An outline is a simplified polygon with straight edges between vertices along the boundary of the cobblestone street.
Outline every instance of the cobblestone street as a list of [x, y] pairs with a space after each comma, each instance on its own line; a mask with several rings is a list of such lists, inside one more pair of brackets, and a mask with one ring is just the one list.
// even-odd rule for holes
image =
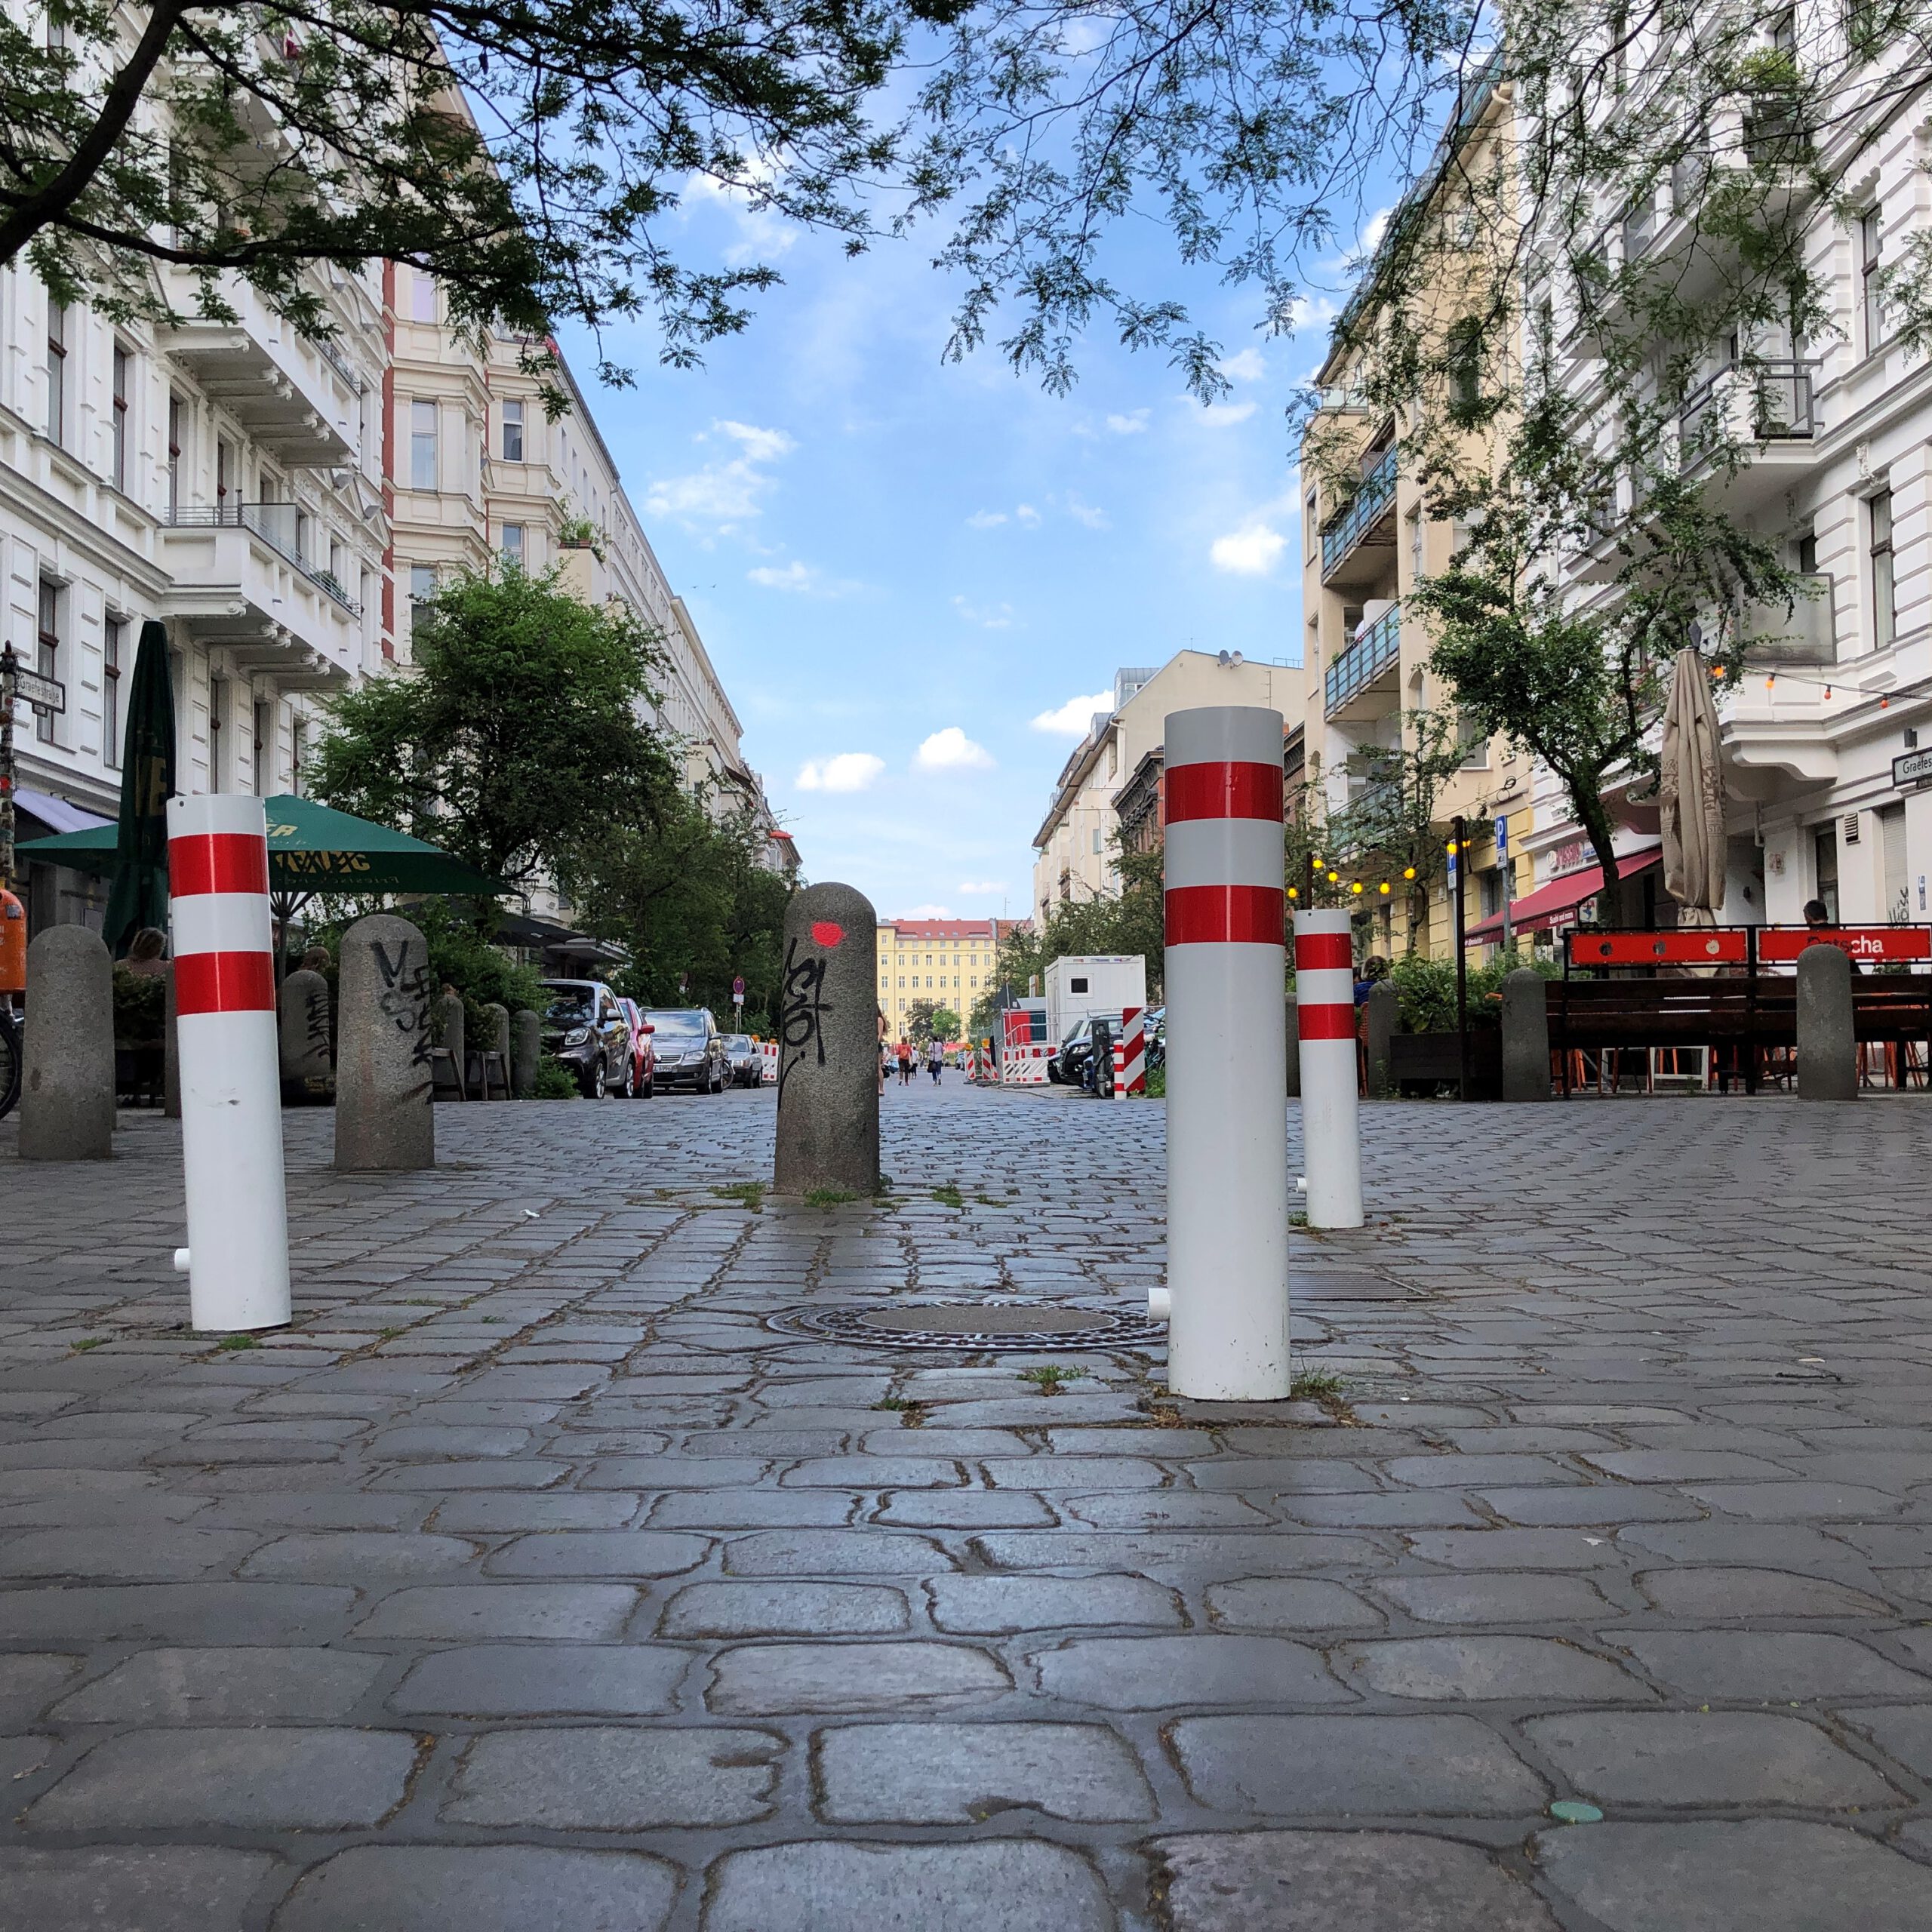
[[0, 1761], [11, 1783], [0, 1866], [5, 1932], [1921, 1932], [1932, 1922], [1932, 1320], [1924, 1256], [1931, 1111], [1922, 1100], [1583, 1102], [1535, 1110], [1414, 1103], [1364, 1109], [1368, 1229], [1296, 1242], [1298, 1368], [1341, 1381], [1282, 1416], [1205, 1416], [1167, 1399], [1158, 1355], [898, 1350], [801, 1337], [767, 1318], [799, 1306], [1002, 1293], [1138, 1309], [1162, 1271], [1163, 1109], [921, 1084], [884, 1097], [886, 1199], [822, 1206], [755, 1198], [771, 1167], [771, 1096], [439, 1107], [435, 1174], [337, 1176], [325, 1111], [287, 1115], [297, 1325], [242, 1348], [184, 1332], [177, 1132], [155, 1115], [125, 1114], [112, 1168], [20, 1164], [0, 1128]]

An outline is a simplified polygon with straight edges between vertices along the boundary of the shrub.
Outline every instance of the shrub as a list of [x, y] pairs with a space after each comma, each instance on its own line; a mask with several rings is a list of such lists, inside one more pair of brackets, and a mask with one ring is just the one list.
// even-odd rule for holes
[[580, 1091], [577, 1076], [556, 1057], [548, 1054], [539, 1057], [532, 1097], [539, 1100], [565, 1100], [580, 1097]]

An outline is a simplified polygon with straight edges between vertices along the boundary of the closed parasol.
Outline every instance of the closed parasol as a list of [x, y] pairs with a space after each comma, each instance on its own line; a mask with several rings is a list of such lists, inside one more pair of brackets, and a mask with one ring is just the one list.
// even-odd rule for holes
[[1697, 651], [1686, 648], [1675, 659], [1670, 693], [1663, 716], [1659, 792], [1665, 886], [1681, 909], [1679, 923], [1709, 925], [1725, 893], [1726, 848], [1724, 785], [1718, 720], [1710, 693], [1709, 669]]

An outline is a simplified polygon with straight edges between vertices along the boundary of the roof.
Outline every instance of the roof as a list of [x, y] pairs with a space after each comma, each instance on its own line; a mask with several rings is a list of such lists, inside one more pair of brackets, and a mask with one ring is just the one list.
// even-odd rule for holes
[[[1602, 868], [1592, 866], [1564, 877], [1512, 903], [1510, 915], [1512, 928], [1546, 928], [1561, 915], [1569, 912], [1602, 890]], [[1620, 878], [1627, 878], [1662, 861], [1661, 846], [1617, 856]], [[1466, 937], [1474, 941], [1500, 937], [1503, 921], [1500, 913], [1468, 928]]]
[[893, 928], [900, 938], [931, 940], [997, 938], [1001, 928], [1010, 933], [1019, 922], [988, 918], [968, 920], [881, 920], [879, 924]]

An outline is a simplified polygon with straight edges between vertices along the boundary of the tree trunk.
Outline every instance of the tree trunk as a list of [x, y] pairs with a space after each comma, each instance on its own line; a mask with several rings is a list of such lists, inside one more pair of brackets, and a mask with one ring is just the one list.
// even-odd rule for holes
[[1591, 843], [1602, 875], [1602, 895], [1612, 894], [1620, 878], [1618, 861], [1614, 849], [1614, 829], [1600, 795], [1594, 786], [1586, 789], [1579, 784], [1569, 786], [1573, 805]]

